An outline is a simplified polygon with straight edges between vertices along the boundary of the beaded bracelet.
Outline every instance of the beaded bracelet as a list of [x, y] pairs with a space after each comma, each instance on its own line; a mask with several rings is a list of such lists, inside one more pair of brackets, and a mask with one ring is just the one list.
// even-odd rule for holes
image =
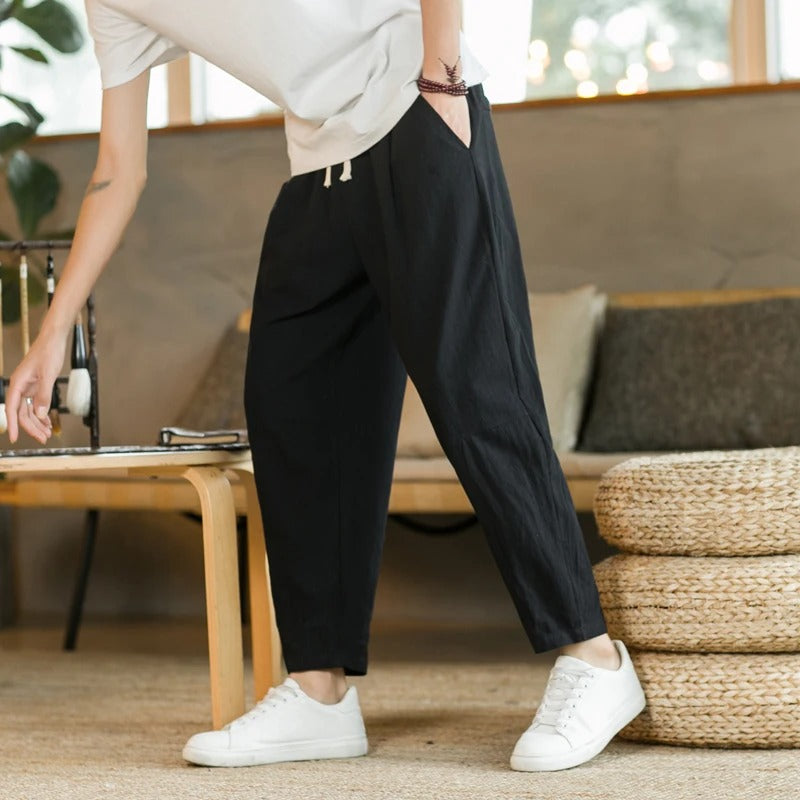
[[454, 95], [464, 95], [468, 94], [468, 88], [463, 80], [455, 84], [446, 84], [421, 77], [416, 80], [418, 88], [422, 92], [439, 92]]
[[425, 78], [421, 76], [416, 81], [420, 92], [445, 93], [452, 95], [464, 95], [468, 94], [468, 89], [463, 79], [459, 80], [456, 74], [457, 66], [460, 60], [460, 55], [453, 66], [448, 66], [440, 57], [439, 59], [444, 66], [448, 77], [448, 83], [444, 83]]

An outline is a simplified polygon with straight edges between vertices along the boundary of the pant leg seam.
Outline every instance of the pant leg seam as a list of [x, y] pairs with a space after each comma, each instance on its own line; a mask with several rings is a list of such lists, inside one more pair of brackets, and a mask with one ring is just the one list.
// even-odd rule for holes
[[[523, 399], [519, 381], [519, 377], [515, 366], [509, 339], [509, 323], [499, 287], [498, 269], [493, 239], [488, 230], [489, 223], [488, 218], [493, 212], [487, 200], [482, 187], [476, 164], [473, 151], [471, 147], [469, 151], [471, 165], [479, 199], [483, 207], [484, 215], [482, 222], [482, 234], [485, 244], [488, 248], [488, 254], [492, 276], [492, 281], [500, 311], [508, 360], [513, 377], [517, 399], [524, 410], [525, 415], [544, 442], [548, 446], [552, 449], [552, 444], [548, 437], [544, 435]], [[580, 611], [581, 607], [574, 581], [570, 580], [570, 592], [576, 612]], [[547, 465], [549, 484], [553, 487], [553, 471], [549, 457], [546, 461]], [[585, 621], [579, 617], [577, 627], [581, 631], [580, 635], [585, 636]], [[553, 490], [548, 493], [548, 500], [552, 507], [555, 502]], [[463, 450], [464, 444], [464, 435], [459, 440]]]
[[527, 405], [523, 399], [519, 378], [512, 354], [509, 336], [509, 320], [506, 313], [498, 283], [497, 266], [493, 241], [487, 230], [488, 224], [487, 217], [494, 213], [487, 202], [479, 180], [473, 158], [472, 166], [477, 188], [477, 193], [483, 207], [484, 217], [482, 224], [482, 234], [488, 253], [492, 278], [492, 282], [501, 318], [509, 366], [514, 380], [515, 392], [519, 403], [539, 436], [547, 442], [547, 438], [528, 409]]

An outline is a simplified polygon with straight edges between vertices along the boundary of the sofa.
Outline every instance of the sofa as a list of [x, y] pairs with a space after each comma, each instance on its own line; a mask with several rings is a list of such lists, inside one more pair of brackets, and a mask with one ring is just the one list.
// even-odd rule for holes
[[[671, 291], [607, 294], [589, 284], [562, 292], [528, 293], [537, 360], [552, 437], [577, 510], [590, 512], [599, 479], [612, 466], [634, 456], [691, 450], [734, 449], [800, 444], [800, 288]], [[389, 513], [468, 513], [473, 509], [437, 439], [413, 382], [409, 378], [402, 412]]]
[[[634, 456], [707, 449], [800, 445], [800, 288], [681, 291], [607, 294], [589, 284], [561, 292], [529, 293], [534, 342], [552, 438], [577, 510], [590, 512], [600, 478], [610, 467]], [[475, 514], [452, 466], [442, 449], [411, 379], [406, 384], [389, 505], [390, 514], [432, 513]], [[0, 505], [81, 508], [148, 509], [198, 511], [196, 494], [181, 480], [161, 481], [156, 488], [147, 477], [114, 478], [41, 475], [0, 482]], [[225, 334], [184, 407], [171, 423], [200, 430], [245, 428], [242, 394], [250, 314], [245, 310]], [[0, 586], [13, 586], [13, 558], [4, 558]], [[244, 513], [246, 505], [242, 486], [233, 485], [237, 511]]]
[[[561, 292], [528, 292], [536, 354], [551, 434], [577, 510], [590, 512], [600, 476], [613, 465], [637, 455], [707, 449], [777, 446], [800, 443], [800, 288], [636, 292], [607, 294], [591, 283]], [[402, 408], [389, 510], [393, 514], [426, 513], [473, 513], [473, 509], [436, 436], [412, 380], [408, 379]], [[244, 411], [241, 402], [250, 313], [247, 309], [228, 330], [185, 406], [173, 422], [184, 427], [202, 430], [245, 428]]]

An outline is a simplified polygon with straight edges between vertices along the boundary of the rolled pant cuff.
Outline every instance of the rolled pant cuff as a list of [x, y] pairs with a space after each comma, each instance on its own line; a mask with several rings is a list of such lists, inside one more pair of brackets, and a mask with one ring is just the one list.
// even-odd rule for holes
[[532, 643], [535, 653], [545, 652], [566, 645], [584, 641], [609, 632], [605, 620], [597, 620], [574, 629], [567, 629], [555, 632], [545, 636], [538, 635]]
[[346, 676], [364, 676], [367, 672], [367, 657], [337, 654], [329, 656], [321, 656], [317, 654], [288, 653], [284, 652], [284, 662], [289, 673], [316, 670], [324, 670], [342, 668]]

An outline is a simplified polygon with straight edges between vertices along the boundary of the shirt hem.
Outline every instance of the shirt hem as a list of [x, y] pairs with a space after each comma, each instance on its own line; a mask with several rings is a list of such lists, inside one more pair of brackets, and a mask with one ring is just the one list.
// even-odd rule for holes
[[[319, 158], [309, 159], [290, 156], [290, 176], [312, 173], [357, 157], [381, 140], [384, 136], [390, 132], [409, 109], [420, 94], [415, 82], [406, 85], [399, 94], [400, 101], [388, 108], [384, 119], [384, 123], [373, 131], [359, 138], [348, 147], [334, 148], [329, 148], [319, 154]], [[465, 81], [467, 86], [472, 86], [483, 82], [488, 75], [485, 71], [469, 80]]]

